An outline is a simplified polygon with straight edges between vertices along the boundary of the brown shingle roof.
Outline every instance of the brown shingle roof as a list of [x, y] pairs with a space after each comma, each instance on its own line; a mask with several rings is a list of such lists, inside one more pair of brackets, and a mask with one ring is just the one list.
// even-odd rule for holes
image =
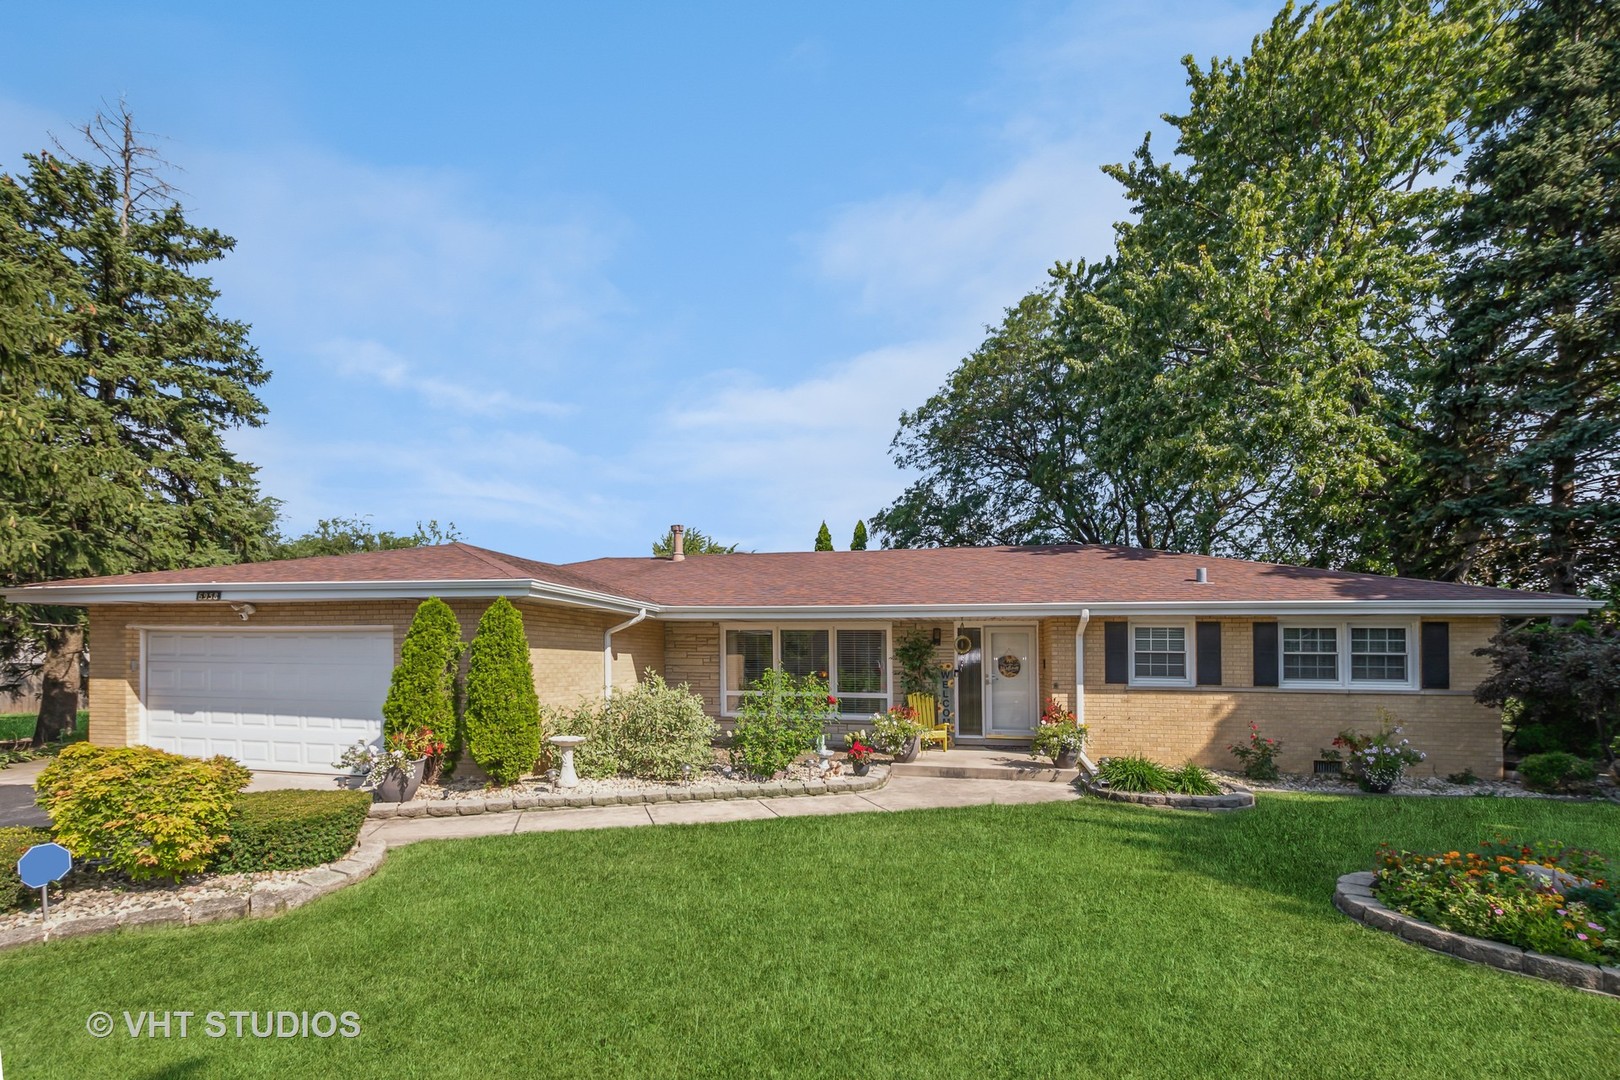
[[[621, 594], [633, 591], [666, 606], [766, 606], [1071, 604], [1373, 600], [1420, 601], [1530, 599], [1549, 595], [1456, 584], [1109, 546], [1051, 545], [1019, 547], [939, 548], [853, 552], [811, 552], [693, 556], [678, 563], [658, 558], [606, 558], [567, 565]], [[1208, 584], [1194, 583], [1197, 567], [1208, 568]]]
[[[538, 562], [458, 542], [446, 545], [75, 580], [46, 584], [84, 586], [242, 585], [530, 580], [662, 607], [929, 606], [1249, 603], [1254, 602], [1571, 600], [1555, 595], [1119, 547], [1067, 545], [714, 555], [692, 556], [681, 562], [652, 558], [605, 558], [562, 565]], [[1194, 570], [1208, 568], [1209, 583], [1196, 585]]]

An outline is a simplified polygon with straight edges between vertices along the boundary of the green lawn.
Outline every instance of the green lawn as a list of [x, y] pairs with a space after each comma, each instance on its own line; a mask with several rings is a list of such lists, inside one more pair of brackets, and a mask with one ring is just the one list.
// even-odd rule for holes
[[[37, 713], [0, 713], [0, 741], [4, 741], [31, 738], [37, 723]], [[83, 740], [87, 735], [88, 711], [81, 710], [78, 714], [75, 735], [67, 741]]]
[[[1088, 802], [505, 837], [423, 844], [393, 852], [374, 879], [279, 919], [72, 941], [0, 956], [0, 1045], [8, 1076], [672, 1076], [943, 1077], [1017, 1076], [1608, 1077], [1620, 1071], [1620, 1002], [1463, 964], [1352, 924], [1329, 906], [1335, 877], [1367, 866], [1378, 840], [1425, 848], [1464, 847], [1503, 831], [1620, 851], [1620, 814], [1614, 806], [1497, 799], [1393, 799], [1266, 796], [1254, 812], [1206, 816]], [[252, 1039], [89, 1037], [84, 1018], [93, 1010], [356, 1010], [363, 1026], [358, 1039]]]

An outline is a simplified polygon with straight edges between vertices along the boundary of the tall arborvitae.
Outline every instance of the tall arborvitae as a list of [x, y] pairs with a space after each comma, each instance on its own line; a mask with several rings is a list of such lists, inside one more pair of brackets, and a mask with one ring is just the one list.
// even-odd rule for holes
[[437, 763], [442, 775], [453, 771], [461, 751], [461, 736], [457, 713], [457, 675], [463, 648], [461, 627], [449, 605], [434, 596], [419, 604], [401, 647], [401, 660], [392, 673], [389, 691], [382, 709], [385, 737], [428, 728], [446, 747], [442, 762]]
[[464, 718], [466, 746], [474, 761], [498, 784], [509, 784], [532, 771], [538, 761], [540, 742], [538, 703], [530, 655], [521, 614], [506, 598], [498, 598], [483, 614], [469, 650]]
[[850, 546], [850, 551], [863, 551], [867, 549], [868, 539], [868, 532], [864, 520], [858, 520], [855, 526]]
[[819, 551], [830, 551], [834, 550], [830, 532], [827, 523], [823, 521], [818, 531], [815, 541], [814, 550]]

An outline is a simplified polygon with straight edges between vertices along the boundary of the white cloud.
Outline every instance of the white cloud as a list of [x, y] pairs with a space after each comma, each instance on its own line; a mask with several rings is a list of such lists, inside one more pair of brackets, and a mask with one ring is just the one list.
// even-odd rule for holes
[[1039, 147], [979, 183], [951, 182], [936, 190], [896, 194], [841, 208], [825, 231], [809, 243], [816, 266], [827, 278], [854, 287], [865, 310], [899, 313], [900, 324], [914, 328], [977, 326], [998, 322], [1003, 310], [1046, 281], [1045, 272], [1057, 260], [1099, 259], [1110, 251], [1113, 222], [1124, 217], [1127, 208], [1115, 182], [1099, 174], [1097, 151], [1078, 141]]
[[341, 374], [386, 387], [411, 392], [429, 404], [465, 413], [490, 415], [522, 414], [562, 417], [577, 411], [574, 405], [519, 396], [503, 388], [480, 385], [476, 379], [451, 379], [420, 374], [394, 350], [376, 341], [337, 339], [316, 344], [314, 351], [332, 361]]

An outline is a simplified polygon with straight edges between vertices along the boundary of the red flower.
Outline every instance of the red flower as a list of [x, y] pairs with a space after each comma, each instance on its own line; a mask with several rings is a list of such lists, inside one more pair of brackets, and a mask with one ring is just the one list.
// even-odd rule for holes
[[834, 696], [829, 694], [827, 697], [827, 705], [837, 705], [837, 698]]

